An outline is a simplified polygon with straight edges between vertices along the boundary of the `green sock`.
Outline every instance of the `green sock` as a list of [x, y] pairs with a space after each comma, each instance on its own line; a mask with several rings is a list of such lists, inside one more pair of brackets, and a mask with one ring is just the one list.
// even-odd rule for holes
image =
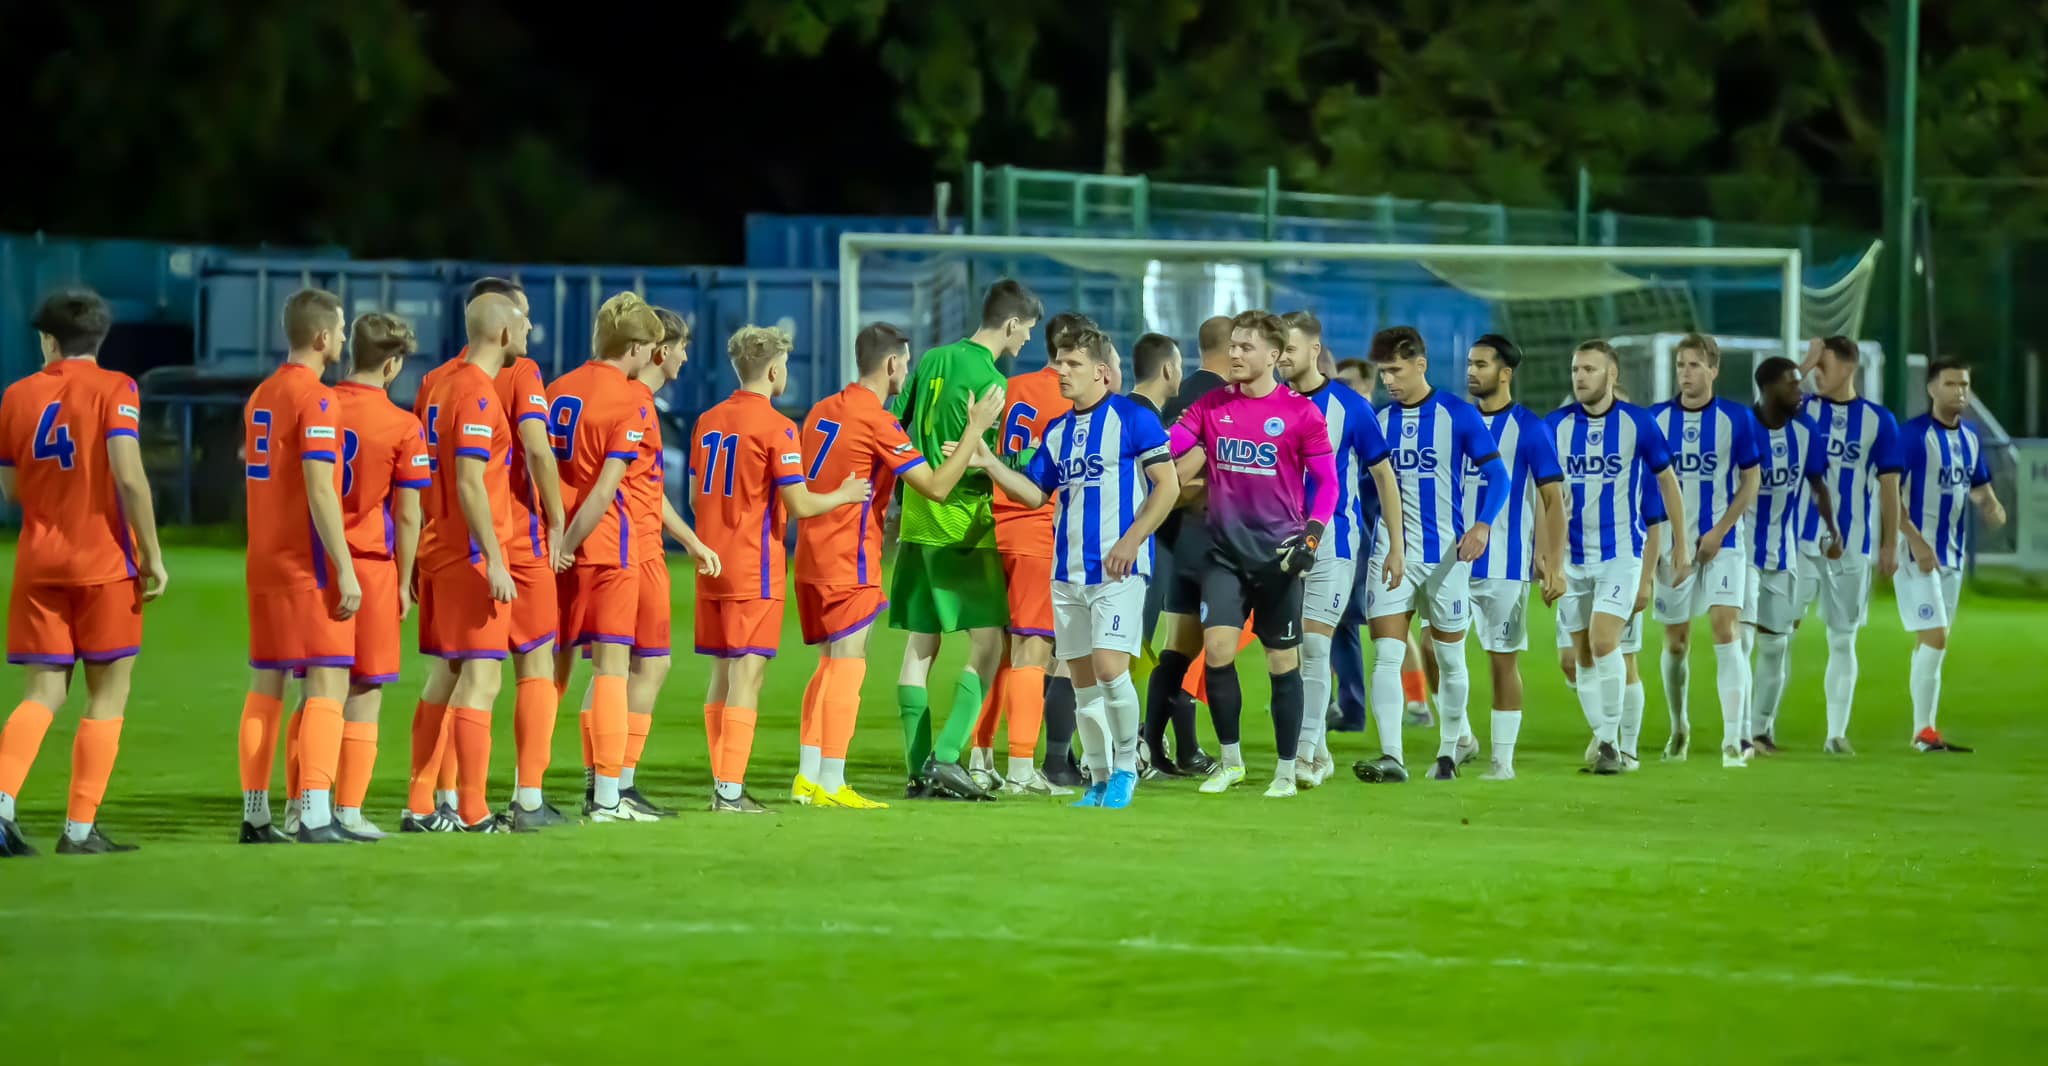
[[958, 762], [981, 712], [983, 699], [983, 691], [980, 678], [971, 668], [963, 671], [957, 686], [954, 700], [933, 754], [941, 762]]
[[905, 758], [908, 771], [912, 776], [919, 775], [932, 749], [928, 691], [925, 687], [899, 684], [897, 688], [897, 698], [904, 741]]

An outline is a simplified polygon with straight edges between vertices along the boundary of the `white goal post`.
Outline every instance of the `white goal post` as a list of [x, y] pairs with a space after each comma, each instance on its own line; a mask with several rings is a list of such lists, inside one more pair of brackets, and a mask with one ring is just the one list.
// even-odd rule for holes
[[839, 247], [839, 342], [843, 384], [857, 379], [853, 339], [861, 328], [861, 259], [869, 252], [1041, 257], [1068, 262], [1220, 261], [1239, 262], [1312, 261], [1398, 262], [1445, 268], [1556, 264], [1585, 268], [1640, 266], [1679, 268], [1774, 268], [1779, 272], [1781, 337], [1785, 352], [1802, 350], [1802, 252], [1795, 248], [1655, 247], [1328, 243], [1225, 240], [1176, 240], [846, 232], [841, 235]]

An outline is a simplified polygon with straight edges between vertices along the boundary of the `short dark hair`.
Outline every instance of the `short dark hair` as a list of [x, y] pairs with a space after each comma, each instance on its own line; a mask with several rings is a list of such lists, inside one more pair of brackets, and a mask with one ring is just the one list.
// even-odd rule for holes
[[1022, 321], [1035, 321], [1043, 317], [1042, 302], [1026, 285], [1013, 279], [1003, 279], [990, 286], [984, 298], [981, 323], [982, 328], [994, 328], [1013, 318]]
[[1608, 341], [1595, 339], [1584, 341], [1575, 346], [1573, 350], [1575, 355], [1578, 351], [1594, 351], [1604, 354], [1612, 365], [1619, 366], [1619, 358], [1616, 350]]
[[1471, 347], [1486, 347], [1495, 352], [1496, 357], [1503, 366], [1509, 369], [1518, 369], [1523, 357], [1517, 346], [1509, 339], [1499, 333], [1487, 333], [1482, 335], [1473, 342]]
[[1931, 383], [1937, 381], [1942, 373], [1952, 370], [1969, 373], [1971, 369], [1970, 364], [1959, 356], [1943, 356], [1929, 361], [1927, 365], [1927, 381]]
[[908, 337], [900, 328], [886, 321], [878, 321], [867, 326], [860, 331], [855, 342], [857, 372], [864, 376], [880, 369], [888, 358], [908, 348]]
[[1226, 351], [1229, 346], [1233, 320], [1231, 317], [1218, 315], [1205, 320], [1198, 329], [1198, 350], [1204, 353]]
[[1853, 363], [1860, 362], [1860, 348], [1854, 340], [1842, 335], [1833, 335], [1823, 339], [1822, 343], [1824, 350], [1842, 360]]
[[1760, 389], [1775, 385], [1788, 376], [1796, 376], [1798, 372], [1798, 365], [1790, 359], [1783, 356], [1772, 356], [1759, 363], [1754, 374], [1755, 385]]
[[1372, 338], [1368, 353], [1369, 362], [1380, 364], [1426, 356], [1426, 346], [1418, 330], [1410, 326], [1396, 326], [1377, 331]]
[[1287, 328], [1277, 315], [1262, 309], [1255, 309], [1242, 312], [1230, 319], [1232, 332], [1242, 329], [1256, 332], [1276, 350], [1282, 350], [1286, 346]]
[[32, 320], [33, 328], [54, 338], [61, 356], [96, 356], [112, 326], [111, 310], [108, 302], [92, 289], [80, 286], [63, 288], [49, 294], [38, 307]]
[[1299, 330], [1312, 339], [1319, 341], [1322, 336], [1322, 325], [1319, 320], [1311, 311], [1299, 310], [1282, 315], [1282, 322], [1290, 330]]
[[343, 314], [341, 301], [335, 294], [321, 289], [309, 288], [297, 291], [284, 304], [283, 321], [288, 347], [298, 349], [310, 345], [321, 331], [328, 327]]
[[691, 334], [690, 328], [687, 322], [679, 313], [664, 307], [654, 307], [656, 315], [663, 327], [664, 333], [660, 343], [664, 345], [687, 344]]
[[1689, 332], [1683, 336], [1675, 347], [1674, 352], [1690, 349], [1700, 352], [1709, 366], [1718, 369], [1721, 362], [1721, 353], [1717, 343], [1711, 336], [1697, 332]]
[[378, 369], [389, 359], [406, 357], [417, 349], [417, 338], [413, 327], [397, 315], [381, 312], [372, 312], [358, 317], [353, 327], [351, 343], [354, 369], [360, 373]]
[[1337, 371], [1340, 373], [1346, 370], [1353, 370], [1370, 381], [1372, 375], [1372, 371], [1369, 364], [1365, 360], [1356, 358], [1347, 358], [1336, 363]]
[[1084, 329], [1096, 328], [1095, 323], [1087, 316], [1078, 312], [1067, 311], [1053, 316], [1048, 323], [1045, 332], [1046, 345], [1049, 353], [1056, 354], [1059, 349], [1069, 346], [1072, 335]]
[[1114, 348], [1107, 335], [1090, 325], [1073, 331], [1066, 336], [1065, 342], [1059, 346], [1059, 351], [1086, 351], [1096, 363], [1107, 363], [1114, 358]]
[[1134, 347], [1133, 356], [1134, 372], [1139, 381], [1149, 380], [1163, 373], [1170, 363], [1179, 359], [1179, 345], [1171, 338], [1159, 333], [1146, 333], [1139, 338]]
[[484, 295], [495, 294], [511, 297], [515, 294], [524, 294], [523, 285], [516, 280], [497, 276], [487, 276], [475, 280], [469, 288], [465, 304]]

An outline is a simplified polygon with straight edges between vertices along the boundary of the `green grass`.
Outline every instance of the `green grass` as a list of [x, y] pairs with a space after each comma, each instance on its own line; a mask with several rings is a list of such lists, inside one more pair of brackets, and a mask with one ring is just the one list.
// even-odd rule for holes
[[[103, 825], [142, 852], [97, 861], [48, 857], [0, 865], [0, 1062], [157, 1062], [913, 1062], [948, 1053], [988, 1062], [1178, 1058], [1189, 1062], [1424, 1061], [2019, 1061], [2048, 1039], [2048, 921], [2043, 912], [2048, 796], [2032, 754], [2044, 748], [2040, 602], [1971, 599], [1949, 662], [1944, 725], [1981, 754], [1932, 759], [1907, 752], [1906, 648], [1889, 601], [1875, 603], [1863, 646], [1855, 761], [1822, 758], [1818, 635], [1800, 637], [1782, 733], [1792, 753], [1737, 774], [1706, 757], [1613, 780], [1575, 774], [1585, 726], [1551, 661], [1547, 612], [1538, 611], [1517, 780], [1367, 788], [1345, 776], [1290, 803], [1147, 784], [1130, 812], [1071, 811], [1048, 802], [910, 806], [870, 814], [789, 809], [760, 820], [691, 815], [655, 826], [576, 827], [537, 836], [400, 838], [351, 849], [237, 848], [235, 728], [246, 673], [240, 554], [195, 548], [174, 551], [172, 594], [154, 609]], [[705, 661], [683, 656], [664, 698], [642, 776], [651, 795], [694, 805], [707, 790], [700, 710]], [[764, 701], [752, 779], [771, 800], [794, 769], [796, 703], [811, 666], [792, 619]], [[902, 643], [878, 632], [854, 754], [856, 785], [886, 797], [900, 776], [892, 683]], [[25, 828], [47, 847], [61, 824], [72, 716], [53, 727], [21, 801]], [[391, 694], [372, 815], [395, 830], [420, 662]], [[562, 717], [551, 786], [564, 805], [580, 782], [573, 716]], [[1711, 657], [1700, 648], [1694, 721], [1714, 737]], [[496, 800], [511, 769], [510, 713], [499, 716]], [[1245, 729], [1255, 768], [1268, 764], [1269, 728], [1255, 713]], [[1666, 734], [1654, 676], [1645, 751]], [[1265, 705], [1265, 677], [1250, 663], [1246, 705]], [[937, 672], [943, 693], [962, 658], [953, 648]], [[1340, 762], [1364, 753], [1362, 737], [1342, 735]], [[1409, 752], [1427, 753], [1434, 732], [1410, 732]]]

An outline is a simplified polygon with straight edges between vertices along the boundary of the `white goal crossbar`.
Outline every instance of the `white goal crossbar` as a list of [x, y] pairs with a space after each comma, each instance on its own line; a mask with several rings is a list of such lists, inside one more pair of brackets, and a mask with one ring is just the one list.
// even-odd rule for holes
[[1776, 268], [1780, 272], [1782, 341], [1786, 352], [1801, 351], [1802, 253], [1797, 248], [1649, 247], [1339, 243], [910, 234], [846, 232], [841, 235], [839, 249], [839, 344], [842, 354], [842, 382], [857, 380], [853, 340], [860, 328], [860, 262], [863, 254], [873, 252], [1000, 254], [1054, 258], [1113, 257], [1180, 261], [1337, 260], [1457, 264], [1546, 263], [1631, 266]]

